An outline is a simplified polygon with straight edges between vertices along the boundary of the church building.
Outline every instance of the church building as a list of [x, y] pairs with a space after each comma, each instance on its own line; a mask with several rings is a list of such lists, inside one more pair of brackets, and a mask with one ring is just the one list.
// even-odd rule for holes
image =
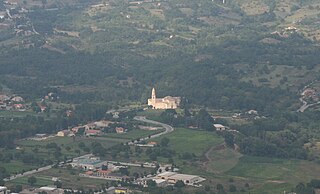
[[156, 92], [154, 87], [152, 90], [152, 94], [150, 99], [148, 99], [148, 106], [152, 106], [153, 109], [175, 109], [180, 105], [181, 99], [180, 97], [175, 97], [167, 96], [163, 98], [156, 98]]

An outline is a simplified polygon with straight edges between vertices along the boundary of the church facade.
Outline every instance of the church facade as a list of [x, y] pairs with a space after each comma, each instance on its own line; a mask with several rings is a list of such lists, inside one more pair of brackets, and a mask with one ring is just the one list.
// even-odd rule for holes
[[152, 90], [152, 94], [150, 99], [148, 99], [148, 106], [152, 106], [153, 109], [175, 109], [179, 107], [181, 100], [181, 98], [179, 97], [175, 97], [167, 96], [163, 98], [157, 98], [156, 96], [156, 92], [154, 87]]

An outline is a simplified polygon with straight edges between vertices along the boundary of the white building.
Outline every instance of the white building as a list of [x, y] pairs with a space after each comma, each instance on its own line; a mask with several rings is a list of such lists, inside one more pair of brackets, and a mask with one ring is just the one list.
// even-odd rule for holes
[[152, 94], [150, 99], [148, 99], [148, 106], [150, 106], [154, 109], [175, 109], [180, 106], [181, 98], [179, 97], [175, 97], [167, 96], [163, 98], [157, 98], [156, 96], [156, 92], [154, 87], [152, 90]]
[[179, 174], [175, 172], [165, 172], [158, 174], [155, 178], [155, 179], [159, 179], [166, 180], [168, 184], [175, 184], [178, 180], [182, 181], [187, 185], [192, 185], [197, 184], [205, 180], [204, 178], [194, 175], [183, 174]]
[[215, 129], [218, 131], [222, 131], [226, 130], [226, 127], [224, 125], [218, 124], [214, 124]]
[[0, 194], [7, 194], [7, 187], [1, 186], [0, 187]]

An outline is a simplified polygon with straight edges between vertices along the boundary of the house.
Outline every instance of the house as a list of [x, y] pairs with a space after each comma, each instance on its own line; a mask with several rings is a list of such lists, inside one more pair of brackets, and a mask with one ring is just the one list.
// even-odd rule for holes
[[124, 133], [126, 130], [122, 127], [116, 127], [116, 133]]
[[0, 101], [6, 101], [10, 100], [10, 97], [6, 95], [0, 95]]
[[71, 133], [71, 131], [67, 130], [61, 130], [63, 131], [59, 131], [56, 136], [61, 137], [65, 137], [70, 135]]
[[85, 130], [85, 135], [88, 136], [96, 136], [101, 134], [101, 131], [99, 130]]
[[73, 131], [71, 132], [78, 133], [79, 130], [83, 129], [84, 131], [84, 127], [82, 126], [76, 126], [78, 127], [74, 127], [70, 130]]
[[148, 141], [148, 145], [156, 146], [157, 144], [157, 142], [153, 141], [149, 142]]
[[148, 99], [148, 106], [150, 106], [154, 109], [176, 109], [179, 105], [180, 107], [181, 98], [179, 97], [175, 97], [167, 96], [163, 98], [156, 98], [156, 92], [154, 87], [152, 90], [152, 94], [150, 99]]
[[48, 136], [47, 134], [36, 134], [35, 136], [38, 138], [44, 138]]
[[154, 180], [156, 183], [157, 187], [166, 187], [167, 185], [167, 181], [163, 179], [154, 179]]
[[251, 115], [258, 115], [258, 111], [254, 110], [249, 110], [247, 113]]
[[25, 100], [23, 98], [19, 96], [16, 96], [12, 98], [11, 101], [16, 102], [22, 102]]
[[309, 97], [315, 95], [316, 95], [316, 91], [312, 89], [308, 88], [309, 89], [304, 90], [301, 95], [305, 97]]
[[226, 127], [224, 125], [218, 124], [214, 124], [215, 129], [218, 131], [222, 131], [226, 130]]
[[14, 104], [13, 107], [14, 109], [19, 110], [24, 108], [24, 105], [22, 104]]
[[73, 116], [71, 115], [73, 114], [72, 110], [68, 110], [65, 112], [67, 117]]
[[96, 129], [96, 125], [93, 123], [89, 123], [85, 125], [84, 126], [85, 130], [95, 130]]
[[111, 121], [107, 121], [104, 120], [95, 122], [94, 123], [97, 128], [104, 128], [110, 126], [108, 125], [114, 123]]
[[95, 172], [94, 175], [95, 176], [102, 177], [106, 177], [111, 173], [113, 172], [110, 170], [99, 170]]
[[48, 108], [46, 106], [40, 105], [39, 107], [41, 111], [42, 112], [43, 112]]
[[129, 193], [129, 189], [122, 187], [119, 187], [115, 188], [115, 189], [114, 193], [117, 194], [125, 194]]

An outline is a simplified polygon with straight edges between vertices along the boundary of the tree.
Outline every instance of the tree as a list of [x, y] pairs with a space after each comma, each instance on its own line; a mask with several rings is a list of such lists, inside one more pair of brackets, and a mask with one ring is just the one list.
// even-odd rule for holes
[[214, 130], [213, 123], [213, 119], [210, 115], [205, 109], [201, 109], [196, 116], [196, 120], [199, 128], [200, 128], [210, 131]]
[[13, 192], [14, 192], [18, 193], [22, 191], [22, 185], [15, 185]]
[[169, 143], [170, 140], [167, 138], [165, 137], [161, 139], [160, 145], [164, 147], [167, 147]]
[[228, 147], [233, 148], [234, 148], [234, 135], [230, 133], [226, 133], [224, 136], [225, 142]]
[[223, 185], [221, 184], [217, 184], [216, 189], [219, 190], [219, 191], [224, 189]]
[[301, 194], [313, 194], [315, 193], [313, 188], [308, 186], [306, 186], [302, 183], [300, 183], [296, 186], [295, 191], [296, 193]]
[[236, 186], [234, 185], [229, 185], [229, 191], [232, 192], [236, 192], [237, 190]]
[[150, 179], [148, 180], [147, 181], [147, 186], [152, 188], [156, 187], [156, 182]]
[[62, 182], [58, 180], [54, 182], [54, 184], [57, 188], [61, 188], [62, 186]]
[[178, 188], [180, 188], [185, 187], [185, 183], [181, 180], [178, 180], [175, 184], [174, 186]]
[[36, 177], [32, 176], [30, 177], [29, 177], [27, 181], [28, 181], [28, 182], [31, 186], [35, 186], [34, 185], [37, 181]]

